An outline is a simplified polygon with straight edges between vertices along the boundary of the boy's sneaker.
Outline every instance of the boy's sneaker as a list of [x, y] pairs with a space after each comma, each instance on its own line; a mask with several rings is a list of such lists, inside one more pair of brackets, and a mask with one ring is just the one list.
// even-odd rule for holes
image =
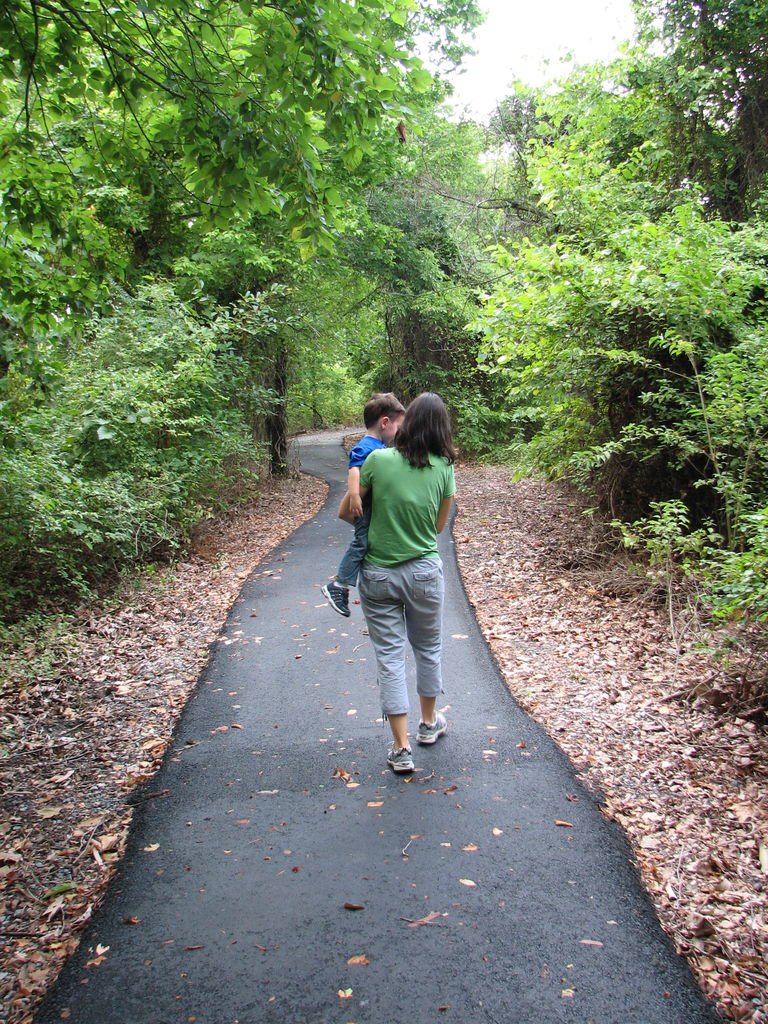
[[346, 617], [350, 617], [349, 600], [349, 593], [348, 588], [345, 588], [333, 582], [322, 586], [321, 591], [323, 595], [327, 598], [332, 608], [340, 614]]
[[397, 750], [393, 747], [388, 752], [387, 757], [387, 761], [389, 765], [395, 773], [412, 773], [415, 769], [411, 750], [406, 747]]
[[438, 711], [436, 714], [436, 719], [434, 723], [430, 725], [423, 722], [419, 724], [417, 735], [417, 742], [423, 745], [430, 745], [435, 743], [438, 738], [446, 733], [448, 726], [447, 721], [443, 713]]

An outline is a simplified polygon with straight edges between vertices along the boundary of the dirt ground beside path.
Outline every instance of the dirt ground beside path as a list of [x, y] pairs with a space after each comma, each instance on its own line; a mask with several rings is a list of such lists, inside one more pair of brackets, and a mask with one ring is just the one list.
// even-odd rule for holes
[[[530, 480], [512, 484], [502, 469], [461, 466], [458, 470], [459, 511], [454, 530], [462, 576], [486, 638], [516, 699], [551, 732], [601, 799], [606, 813], [624, 825], [664, 927], [692, 964], [704, 989], [732, 1021], [768, 1023], [768, 902], [759, 844], [768, 842], [768, 739], [747, 721], [717, 718], [704, 706], [686, 704], [670, 696], [709, 670], [703, 654], [678, 654], [670, 639], [663, 611], [619, 583], [621, 567], [610, 570], [594, 558], [594, 539], [576, 498], [565, 489]], [[304, 478], [269, 485], [260, 501], [210, 520], [197, 536], [187, 560], [118, 595], [107, 607], [85, 607], [61, 623], [57, 639], [48, 638], [45, 671], [32, 681], [25, 666], [40, 653], [30, 649], [0, 652], [5, 668], [0, 694], [9, 725], [0, 738], [3, 820], [0, 824], [0, 1001], [7, 1024], [26, 1024], [97, 905], [120, 857], [131, 816], [130, 793], [158, 767], [172, 730], [242, 583], [267, 553], [320, 508], [328, 491], [320, 481]], [[110, 951], [92, 950], [94, 962]]]

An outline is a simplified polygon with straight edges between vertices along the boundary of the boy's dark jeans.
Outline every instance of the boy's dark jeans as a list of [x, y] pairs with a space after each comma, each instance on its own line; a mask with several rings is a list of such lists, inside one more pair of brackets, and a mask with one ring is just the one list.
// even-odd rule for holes
[[368, 549], [368, 532], [371, 515], [371, 508], [370, 499], [363, 502], [363, 515], [355, 521], [353, 539], [339, 565], [336, 575], [336, 582], [341, 585], [348, 586], [357, 586], [359, 571]]

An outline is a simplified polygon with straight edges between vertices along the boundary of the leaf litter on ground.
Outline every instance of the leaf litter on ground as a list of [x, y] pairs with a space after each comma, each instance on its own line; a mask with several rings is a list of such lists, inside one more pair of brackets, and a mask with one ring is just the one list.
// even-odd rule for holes
[[[457, 466], [459, 512], [454, 531], [461, 572], [484, 634], [514, 696], [564, 749], [609, 816], [621, 824], [633, 846], [640, 870], [663, 925], [727, 1020], [766, 1024], [768, 982], [768, 740], [753, 722], [717, 713], [702, 700], [687, 703], [679, 697], [713, 670], [706, 654], [674, 645], [663, 608], [644, 598], [620, 561], [606, 566], [578, 496], [564, 487], [529, 479], [514, 482], [502, 467]], [[326, 489], [318, 480], [304, 478], [267, 484], [259, 501], [214, 517], [198, 532], [187, 560], [117, 595], [106, 605], [85, 605], [64, 618], [44, 653], [48, 668], [33, 680], [23, 673], [35, 649], [3, 651], [6, 673], [0, 692], [9, 725], [2, 739], [4, 760], [0, 773], [7, 818], [0, 827], [0, 1002], [9, 1024], [26, 1024], [66, 957], [73, 952], [120, 859], [131, 818], [130, 794], [158, 768], [174, 726], [243, 581], [263, 557], [324, 504]], [[446, 915], [434, 912], [407, 927], [433, 925]], [[364, 910], [363, 904], [346, 902], [345, 910]]]
[[462, 577], [482, 630], [511, 692], [527, 712], [540, 722], [570, 758], [587, 787], [600, 799], [603, 812], [622, 826], [633, 847], [640, 872], [663, 926], [680, 954], [688, 959], [703, 989], [728, 1020], [752, 1024], [768, 1023], [768, 890], [763, 859], [768, 863], [768, 737], [756, 722], [714, 708], [702, 698], [684, 699], [716, 671], [710, 655], [690, 642], [687, 646], [674, 642], [664, 604], [648, 596], [653, 590], [628, 569], [623, 555], [606, 550], [580, 496], [568, 487], [531, 478], [515, 481], [503, 467], [461, 465], [457, 470], [458, 513], [453, 531]]
[[[66, 958], [73, 952], [122, 855], [136, 787], [151, 777], [161, 762], [176, 721], [195, 684], [246, 577], [266, 555], [323, 506], [328, 488], [314, 477], [263, 482], [259, 499], [206, 520], [197, 530], [186, 558], [145, 577], [138, 586], [127, 584], [106, 602], [86, 604], [51, 625], [47, 636], [1, 652], [0, 700], [9, 725], [0, 736], [0, 786], [4, 816], [0, 831], [0, 1018], [10, 1024], [26, 1024]], [[96, 967], [105, 950], [88, 961]], [[164, 793], [142, 795], [143, 802]]]

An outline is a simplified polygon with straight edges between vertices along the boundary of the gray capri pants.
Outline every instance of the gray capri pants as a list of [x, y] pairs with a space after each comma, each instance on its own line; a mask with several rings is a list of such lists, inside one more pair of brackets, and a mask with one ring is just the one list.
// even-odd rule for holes
[[406, 678], [406, 640], [410, 643], [414, 656], [418, 695], [432, 698], [443, 692], [441, 668], [442, 638], [442, 613], [444, 593], [443, 567], [440, 558], [422, 558], [384, 568], [364, 561], [360, 574], [359, 593], [371, 640], [375, 651], [383, 712], [385, 716], [407, 714], [409, 707]]

